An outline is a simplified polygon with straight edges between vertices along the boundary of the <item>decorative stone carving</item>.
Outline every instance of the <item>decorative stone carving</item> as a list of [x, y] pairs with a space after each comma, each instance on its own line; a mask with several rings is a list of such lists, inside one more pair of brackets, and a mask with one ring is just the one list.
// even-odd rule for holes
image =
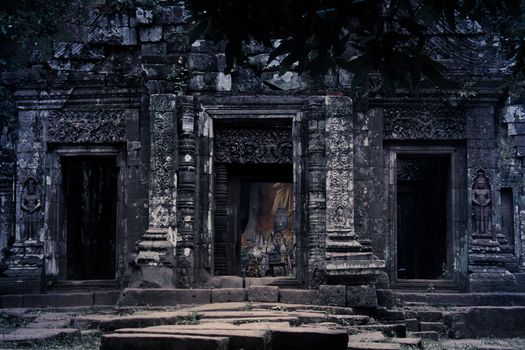
[[384, 121], [384, 134], [386, 139], [460, 139], [465, 137], [465, 121], [462, 113], [460, 109], [454, 109], [450, 108], [442, 109], [414, 108], [394, 107], [385, 108]]
[[486, 176], [484, 170], [478, 170], [472, 189], [472, 200], [474, 219], [474, 234], [491, 234], [491, 190], [489, 180]]
[[183, 259], [179, 259], [178, 266], [178, 282], [177, 287], [180, 288], [184, 288], [186, 289], [191, 287], [191, 279], [192, 281], [191, 274], [192, 276], [191, 271], [192, 267], [190, 262]]
[[291, 128], [233, 128], [217, 128], [215, 136], [215, 161], [223, 163], [292, 163], [293, 157], [293, 141]]
[[325, 284], [326, 282], [326, 273], [323, 268], [318, 267], [314, 267], [311, 274], [310, 281], [310, 288], [313, 289], [319, 289], [319, 286]]
[[122, 142], [126, 141], [125, 117], [124, 111], [107, 110], [103, 111], [65, 111], [53, 111], [49, 113], [48, 120], [48, 130], [47, 134], [49, 142], [72, 143], [83, 143], [88, 142], [92, 143], [111, 142]]
[[23, 213], [23, 227], [21, 240], [27, 241], [38, 240], [39, 218], [39, 213], [41, 206], [41, 202], [35, 179], [29, 178], [24, 185], [23, 192], [20, 205]]

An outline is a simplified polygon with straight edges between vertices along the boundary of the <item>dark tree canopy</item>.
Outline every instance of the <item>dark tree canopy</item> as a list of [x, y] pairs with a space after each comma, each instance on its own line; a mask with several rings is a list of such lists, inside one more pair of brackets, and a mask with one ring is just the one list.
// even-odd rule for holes
[[252, 41], [259, 42], [271, 47], [275, 39], [282, 39], [271, 51], [269, 62], [278, 56], [282, 58], [281, 67], [284, 72], [293, 66], [300, 72], [321, 73], [338, 66], [354, 72], [354, 85], [361, 85], [372, 71], [382, 75], [385, 87], [391, 91], [400, 86], [415, 90], [424, 76], [441, 87], [447, 83], [443, 77], [443, 67], [431, 57], [428, 48], [429, 33], [438, 30], [441, 35], [452, 35], [460, 21], [475, 20], [489, 31], [500, 32], [502, 48], [508, 57], [514, 60], [514, 74], [520, 76], [525, 67], [524, 60], [525, 47], [524, 42], [525, 29], [524, 4], [519, 0], [347, 0], [188, 0], [188, 6], [193, 14], [192, 40], [203, 37], [226, 42], [227, 70], [233, 69], [235, 63], [244, 61], [243, 44]]

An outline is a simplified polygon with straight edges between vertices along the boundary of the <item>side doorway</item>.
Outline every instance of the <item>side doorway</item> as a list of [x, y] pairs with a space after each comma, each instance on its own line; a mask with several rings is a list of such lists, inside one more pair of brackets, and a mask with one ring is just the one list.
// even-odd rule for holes
[[461, 180], [465, 176], [460, 164], [461, 152], [459, 148], [438, 146], [396, 146], [390, 147], [389, 154], [390, 249], [390, 273], [393, 286], [405, 289], [456, 289], [462, 272], [467, 267], [461, 253], [467, 247], [461, 237], [464, 232], [465, 218], [459, 204], [464, 193], [464, 185]]

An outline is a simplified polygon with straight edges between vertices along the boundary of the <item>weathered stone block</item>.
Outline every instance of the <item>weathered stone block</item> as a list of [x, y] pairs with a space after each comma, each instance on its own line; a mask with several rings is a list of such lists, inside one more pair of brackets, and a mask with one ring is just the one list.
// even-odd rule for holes
[[122, 306], [147, 305], [166, 305], [170, 306], [182, 304], [202, 304], [211, 302], [211, 291], [206, 289], [125, 289], [118, 304]]
[[420, 331], [425, 332], [437, 332], [438, 334], [443, 332], [443, 324], [440, 322], [421, 322], [419, 323]]
[[182, 23], [189, 14], [184, 8], [180, 6], [175, 5], [173, 6], [161, 6], [158, 22], [160, 24], [177, 24]]
[[188, 56], [187, 65], [188, 69], [200, 71], [213, 71], [217, 70], [217, 63], [215, 55], [209, 54], [199, 54], [195, 53]]
[[419, 321], [415, 318], [410, 318], [405, 320], [406, 327], [407, 331], [412, 332], [413, 332], [419, 331]]
[[45, 294], [23, 295], [23, 307], [32, 308], [59, 307], [91, 306], [93, 305], [93, 293], [62, 293], [58, 294]]
[[301, 304], [315, 304], [317, 300], [318, 294], [318, 290], [309, 290], [287, 289], [280, 289], [280, 303]]
[[437, 311], [419, 311], [418, 314], [418, 318], [420, 321], [427, 322], [437, 322], [442, 320], [442, 313]]
[[162, 37], [162, 27], [158, 26], [153, 26], [155, 27], [145, 28], [141, 28], [139, 32], [140, 40], [142, 42], [156, 42], [161, 41]]
[[162, 42], [158, 42], [160, 43], [143, 43], [141, 47], [141, 54], [144, 56], [162, 56], [167, 54], [167, 47], [166, 43]]
[[135, 11], [137, 24], [138, 23], [145, 24], [151, 24], [153, 21], [153, 11], [149, 9], [148, 9], [137, 7]]
[[0, 308], [21, 308], [23, 305], [23, 296], [21, 295], [2, 295], [4, 296], [0, 296]]
[[121, 293], [120, 291], [110, 291], [106, 292], [95, 292], [94, 295], [94, 305], [116, 305], [120, 297]]
[[246, 301], [247, 297], [247, 291], [242, 288], [222, 288], [218, 289], [212, 289], [211, 292], [212, 303], [235, 302], [242, 302]]
[[378, 303], [377, 295], [375, 286], [371, 285], [362, 285], [358, 286], [347, 286], [346, 293], [346, 306], [351, 307], [377, 307]]
[[279, 298], [279, 288], [274, 286], [252, 286], [248, 288], [248, 301], [257, 302], [278, 302]]
[[346, 286], [342, 285], [322, 285], [319, 287], [318, 298], [318, 304], [322, 305], [339, 306], [346, 306]]

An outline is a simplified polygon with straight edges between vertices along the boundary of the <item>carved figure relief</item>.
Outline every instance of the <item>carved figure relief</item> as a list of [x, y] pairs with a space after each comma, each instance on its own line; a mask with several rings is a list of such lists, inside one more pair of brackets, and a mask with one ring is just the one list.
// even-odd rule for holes
[[492, 204], [491, 197], [491, 190], [489, 180], [484, 170], [478, 170], [472, 189], [472, 201], [474, 217], [474, 233], [479, 234], [487, 234], [491, 233], [491, 208]]
[[23, 221], [22, 240], [38, 240], [39, 218], [39, 211], [41, 207], [41, 202], [37, 187], [37, 183], [33, 178], [29, 178], [24, 185], [21, 202], [21, 207], [23, 215]]
[[179, 262], [178, 271], [178, 288], [181, 288], [186, 289], [191, 287], [191, 275], [190, 273], [191, 265], [188, 261], [184, 260], [180, 260]]
[[320, 285], [321, 285], [325, 284], [326, 280], [326, 275], [324, 269], [318, 268], [320, 267], [315, 267], [312, 271], [312, 273], [310, 281], [310, 287], [313, 289], [318, 289]]

